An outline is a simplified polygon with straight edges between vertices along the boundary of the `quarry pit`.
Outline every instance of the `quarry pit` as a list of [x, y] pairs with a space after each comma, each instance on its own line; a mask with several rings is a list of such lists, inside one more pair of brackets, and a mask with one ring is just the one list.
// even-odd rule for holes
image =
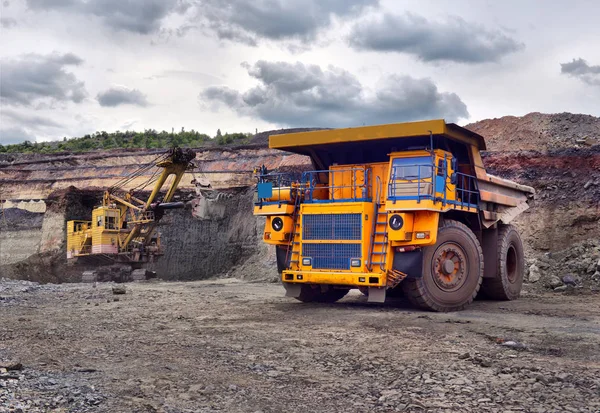
[[[269, 150], [261, 136], [247, 146], [198, 148], [195, 173], [186, 174], [176, 198], [189, 207], [169, 212], [159, 228], [167, 251], [155, 268], [161, 280], [126, 284], [126, 294], [114, 295], [112, 283], [78, 284], [83, 268], [66, 264], [65, 221], [87, 218], [107, 187], [156, 157], [156, 150], [118, 150], [71, 154], [0, 154], [0, 314], [0, 411], [112, 412], [117, 411], [164, 412], [218, 411], [241, 412], [314, 411], [540, 411], [600, 411], [600, 143], [595, 134], [600, 120], [567, 116], [548, 118], [535, 114], [515, 119], [483, 121], [471, 127], [479, 133], [492, 135], [483, 160], [489, 172], [536, 188], [535, 205], [516, 219], [526, 248], [527, 274], [522, 298], [511, 303], [478, 300], [466, 312], [437, 314], [415, 311], [400, 297], [382, 305], [369, 304], [355, 291], [335, 305], [303, 304], [284, 298], [276, 270], [275, 252], [261, 242], [263, 222], [252, 215], [253, 185], [252, 168], [262, 165], [275, 170], [311, 170], [308, 158]], [[194, 214], [199, 195], [195, 182], [209, 183], [220, 196], [212, 215]]]

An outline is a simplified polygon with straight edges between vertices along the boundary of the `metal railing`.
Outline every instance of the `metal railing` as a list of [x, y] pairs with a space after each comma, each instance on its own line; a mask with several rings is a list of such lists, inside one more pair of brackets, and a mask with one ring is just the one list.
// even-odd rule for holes
[[395, 201], [398, 200], [415, 200], [419, 202], [422, 200], [433, 200], [434, 202], [442, 202], [443, 205], [449, 204], [461, 207], [461, 208], [478, 207], [479, 199], [479, 192], [477, 186], [477, 181], [474, 176], [458, 172], [454, 172], [451, 177], [451, 181], [455, 186], [456, 200], [450, 200], [447, 198], [448, 192], [448, 176], [446, 168], [446, 163], [444, 162], [442, 167], [440, 168], [432, 164], [420, 164], [402, 165], [402, 167], [409, 167], [416, 168], [418, 174], [414, 175], [398, 177], [395, 168], [392, 169], [392, 175], [388, 187], [388, 199]]
[[[402, 165], [402, 168], [417, 168], [417, 175], [398, 176], [395, 166], [392, 169], [392, 174], [388, 186], [388, 199], [395, 200], [405, 200], [407, 199], [420, 201], [424, 199], [433, 199], [434, 184], [436, 173], [436, 167], [432, 164], [411, 164], [407, 165]], [[416, 194], [413, 189], [416, 189]]]
[[148, 210], [147, 211], [135, 212], [134, 213], [134, 219], [129, 221], [128, 222], [128, 223], [133, 224], [137, 224], [135, 223], [154, 221], [155, 217], [154, 211]]
[[[257, 205], [287, 202], [293, 202], [292, 194], [296, 195], [296, 192], [302, 179], [302, 173], [280, 173], [271, 172], [257, 175], [258, 183], [256, 189], [256, 201]], [[289, 199], [284, 200], [286, 191], [287, 193], [289, 190]]]
[[[303, 172], [302, 183], [305, 188], [304, 202], [346, 202], [350, 201], [357, 202], [366, 202], [371, 200], [372, 193], [370, 179], [371, 172], [370, 168], [350, 168], [346, 169], [320, 170]], [[325, 185], [319, 183], [320, 179], [318, 175], [327, 174], [329, 178], [329, 182]], [[315, 191], [326, 191], [328, 195], [327, 198], [321, 197], [315, 197]], [[346, 185], [345, 181], [349, 173], [350, 177], [350, 183]], [[336, 174], [337, 180], [342, 185], [336, 185]]]
[[468, 207], [478, 207], [479, 201], [479, 192], [477, 186], [477, 181], [475, 177], [467, 174], [456, 172], [455, 174], [456, 190], [456, 199], [455, 204], [461, 208]]

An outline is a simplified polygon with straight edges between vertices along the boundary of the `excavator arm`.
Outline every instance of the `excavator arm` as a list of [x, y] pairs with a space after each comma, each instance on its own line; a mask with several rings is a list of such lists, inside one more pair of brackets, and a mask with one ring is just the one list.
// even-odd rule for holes
[[[124, 206], [129, 209], [135, 218], [133, 227], [121, 245], [125, 250], [135, 238], [142, 238], [143, 245], [147, 245], [151, 242], [152, 235], [162, 215], [164, 209], [170, 209], [184, 206], [170, 203], [177, 188], [185, 172], [192, 167], [192, 161], [196, 155], [191, 149], [172, 148], [167, 158], [157, 163], [156, 166], [164, 169], [155, 184], [152, 193], [145, 202], [128, 193], [124, 198], [109, 193], [105, 194], [105, 203], [107, 199]], [[158, 195], [167, 180], [172, 175], [174, 176], [162, 201], [158, 204], [156, 201]]]

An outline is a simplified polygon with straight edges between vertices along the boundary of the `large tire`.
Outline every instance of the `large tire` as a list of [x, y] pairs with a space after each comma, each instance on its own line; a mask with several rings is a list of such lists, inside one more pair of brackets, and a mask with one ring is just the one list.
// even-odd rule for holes
[[498, 231], [498, 253], [497, 274], [496, 278], [483, 278], [482, 291], [487, 297], [497, 300], [516, 300], [520, 295], [524, 277], [525, 265], [525, 261], [522, 241], [518, 232], [512, 225], [502, 225]]
[[340, 289], [329, 287], [324, 293], [321, 289], [321, 286], [317, 285], [310, 285], [306, 284], [302, 286], [300, 295], [296, 299], [303, 302], [308, 302], [331, 303], [335, 302], [339, 300], [345, 296], [349, 291], [349, 289]]
[[446, 220], [442, 224], [438, 231], [437, 241], [435, 245], [424, 248], [422, 277], [407, 279], [401, 283], [404, 292], [411, 303], [417, 307], [433, 311], [445, 312], [462, 310], [474, 300], [480, 288], [483, 276], [484, 260], [481, 245], [473, 232], [466, 226], [458, 221]]

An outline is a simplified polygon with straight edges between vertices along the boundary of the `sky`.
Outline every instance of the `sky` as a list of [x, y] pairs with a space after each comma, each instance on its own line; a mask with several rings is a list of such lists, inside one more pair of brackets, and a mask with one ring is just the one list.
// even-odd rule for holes
[[549, 113], [566, 112], [600, 115], [600, 1], [432, 0], [302, 0], [0, 0], [0, 144], [79, 137], [96, 131], [193, 129], [214, 136], [218, 128], [224, 132], [253, 132], [289, 127], [347, 127], [439, 118], [462, 125], [482, 119], [539, 112]]

